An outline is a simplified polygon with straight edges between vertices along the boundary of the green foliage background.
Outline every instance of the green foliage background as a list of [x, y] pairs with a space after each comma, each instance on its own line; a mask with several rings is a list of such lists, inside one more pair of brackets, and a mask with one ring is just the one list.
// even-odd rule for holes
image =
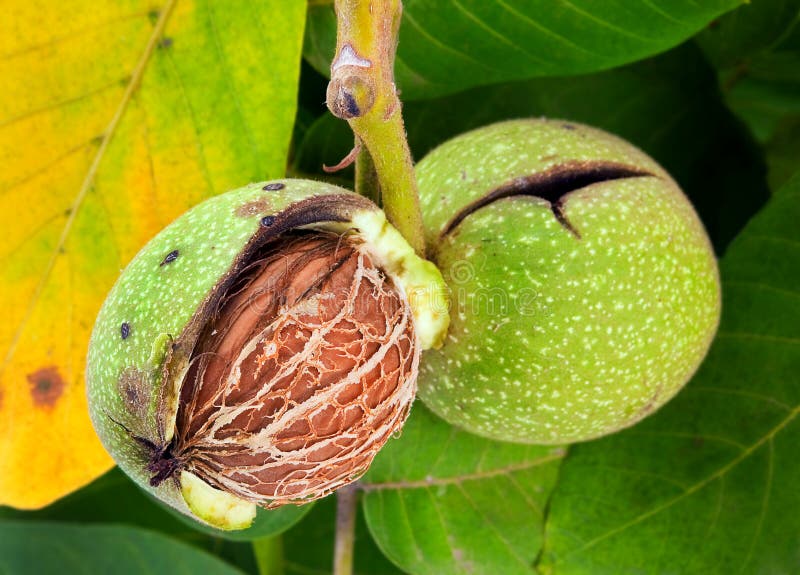
[[[800, 0], [653, 0], [632, 2], [623, 0], [406, 0], [396, 68], [411, 146], [416, 159], [453, 134], [500, 119], [543, 115], [590, 123], [621, 135], [650, 153], [674, 175], [698, 208], [721, 258], [724, 310], [719, 336], [701, 370], [683, 392], [661, 411], [634, 428], [605, 439], [557, 449], [496, 443], [455, 430], [417, 404], [401, 437], [389, 443], [366, 476], [357, 529], [356, 572], [362, 575], [417, 574], [787, 574], [800, 573], [800, 222]], [[254, 541], [199, 530], [151, 501], [115, 469], [92, 484], [37, 513], [0, 508], [0, 573], [237, 573], [303, 575], [330, 573], [334, 525], [334, 501], [279, 512]], [[297, 83], [299, 107], [287, 170], [292, 176], [326, 178], [320, 166], [336, 164], [353, 144], [348, 127], [325, 112], [325, 73], [334, 49], [335, 23], [331, 1], [309, 1], [301, 77], [279, 80]], [[334, 181], [347, 184], [353, 173], [341, 172]], [[253, 69], [252, 89], [257, 91], [260, 71]]]

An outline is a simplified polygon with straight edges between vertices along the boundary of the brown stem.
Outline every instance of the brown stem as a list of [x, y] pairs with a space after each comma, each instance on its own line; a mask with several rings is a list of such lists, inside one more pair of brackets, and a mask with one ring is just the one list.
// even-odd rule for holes
[[358, 497], [358, 485], [354, 483], [341, 488], [336, 492], [337, 504], [336, 530], [334, 556], [333, 575], [352, 575], [353, 571], [354, 546], [355, 538], [355, 528]]

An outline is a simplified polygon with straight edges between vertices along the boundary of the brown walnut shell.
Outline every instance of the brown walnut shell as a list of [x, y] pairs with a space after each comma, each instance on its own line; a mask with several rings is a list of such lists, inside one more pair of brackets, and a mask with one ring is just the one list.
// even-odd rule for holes
[[371, 201], [343, 189], [313, 181], [283, 180], [253, 184], [208, 200], [184, 214], [149, 242], [125, 269], [98, 314], [88, 354], [87, 387], [91, 417], [102, 442], [118, 463], [142, 488], [183, 513], [221, 529], [260, 528], [257, 507], [274, 507], [287, 503], [301, 504], [325, 495], [362, 475], [379, 449], [402, 425], [414, 397], [420, 350], [442, 345], [448, 322], [446, 288], [437, 267], [419, 257]]
[[300, 499], [317, 499], [363, 474], [379, 449], [403, 423], [414, 396], [419, 354], [410, 307], [392, 283], [354, 238], [321, 232], [284, 236], [266, 246], [265, 253], [244, 270], [201, 335], [181, 393], [173, 457], [183, 462], [182, 466], [215, 487], [269, 508]]

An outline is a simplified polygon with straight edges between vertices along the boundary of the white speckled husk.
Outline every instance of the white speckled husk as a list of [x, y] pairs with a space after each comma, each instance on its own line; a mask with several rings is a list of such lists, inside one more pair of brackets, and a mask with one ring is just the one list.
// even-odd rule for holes
[[[434, 411], [448, 421], [480, 435], [508, 441], [550, 444], [588, 440], [630, 425], [656, 410], [678, 392], [699, 366], [716, 331], [720, 310], [719, 280], [715, 256], [702, 224], [688, 200], [665, 171], [640, 150], [610, 134], [578, 124], [551, 120], [520, 120], [497, 124], [459, 136], [433, 151], [417, 165], [428, 247], [451, 290], [452, 305], [450, 333], [442, 349], [427, 351], [423, 356], [418, 395]], [[471, 213], [448, 233], [442, 234], [453, 215], [494, 189], [565, 163], [607, 161], [644, 170], [653, 176], [625, 178], [591, 184], [567, 195], [563, 211], [580, 238], [561, 225], [544, 199], [524, 195], [499, 199]]]
[[[132, 436], [137, 436], [158, 445], [164, 445], [172, 436], [179, 391], [174, 385], [160, 385], [165, 363], [169, 363], [174, 373], [179, 372], [191, 351], [198, 327], [192, 325], [196, 312], [208, 301], [215, 287], [233, 268], [248, 244], [263, 231], [262, 218], [277, 214], [299, 201], [323, 196], [343, 198], [342, 216], [351, 217], [347, 209], [378, 210], [363, 198], [346, 190], [318, 182], [299, 180], [279, 180], [271, 183], [284, 185], [280, 190], [264, 190], [265, 182], [253, 184], [208, 200], [189, 211], [167, 227], [137, 254], [111, 291], [97, 318], [89, 347], [86, 378], [91, 418], [101, 441], [123, 470], [143, 488], [185, 514], [192, 516], [175, 482], [166, 480], [157, 487], [150, 487], [147, 452]], [[166, 256], [177, 249], [178, 255], [171, 261], [165, 261]], [[122, 323], [127, 325], [127, 337], [122, 337]]]

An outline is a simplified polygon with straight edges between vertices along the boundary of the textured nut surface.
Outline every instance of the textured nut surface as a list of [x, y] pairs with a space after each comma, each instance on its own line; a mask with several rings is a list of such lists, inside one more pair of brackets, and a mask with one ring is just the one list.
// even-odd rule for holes
[[267, 245], [237, 279], [201, 335], [182, 388], [173, 454], [181, 466], [217, 488], [267, 507], [320, 497], [364, 474], [375, 454], [404, 421], [414, 396], [419, 354], [410, 308], [390, 279], [374, 265], [355, 239], [322, 232], [289, 234]]

